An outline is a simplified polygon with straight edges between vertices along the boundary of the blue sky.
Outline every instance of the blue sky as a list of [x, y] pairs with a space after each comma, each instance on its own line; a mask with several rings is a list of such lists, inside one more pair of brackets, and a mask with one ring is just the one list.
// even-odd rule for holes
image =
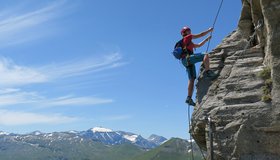
[[[158, 0], [88, 0], [78, 1], [62, 0], [28, 1], [14, 0], [1, 2], [0, 11], [0, 115], [0, 130], [15, 133], [25, 133], [37, 130], [46, 132], [76, 130], [81, 131], [97, 126], [137, 133], [147, 138], [150, 134], [158, 134], [168, 138], [173, 137], [188, 138], [187, 106], [184, 102], [187, 92], [187, 77], [184, 67], [170, 54], [175, 42], [180, 39], [180, 29], [187, 24], [191, 28], [193, 33], [198, 33], [211, 27], [220, 2], [216, 1], [195, 0], [191, 1], [185, 0], [162, 1]], [[236, 28], [241, 9], [241, 1], [225, 1], [216, 25], [210, 47], [212, 49], [221, 42], [221, 40]], [[206, 50], [206, 46], [196, 50], [200, 52]]]

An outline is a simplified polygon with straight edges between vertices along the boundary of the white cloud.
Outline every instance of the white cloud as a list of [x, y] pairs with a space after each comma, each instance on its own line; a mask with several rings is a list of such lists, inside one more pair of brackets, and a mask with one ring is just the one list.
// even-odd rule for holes
[[1, 92], [4, 94], [0, 94], [0, 106], [6, 106], [22, 104], [28, 104], [37, 103], [41, 101], [42, 101], [43, 97], [40, 97], [37, 93], [33, 92], [23, 92], [19, 90], [14, 90], [14, 91], [3, 93], [4, 91]]
[[59, 12], [62, 8], [62, 7], [65, 2], [63, 1], [55, 1], [55, 2], [49, 5], [39, 9], [19, 14], [22, 12], [18, 9], [20, 8], [14, 9], [10, 9], [14, 11], [13, 12], [9, 11], [3, 11], [0, 13], [0, 17], [4, 17], [6, 18], [1, 18], [0, 23], [0, 46], [4, 46], [16, 44], [21, 43], [39, 38], [40, 37], [44, 36], [45, 33], [49, 34], [51, 29], [50, 28], [46, 28], [42, 30], [43, 24], [52, 20], [58, 16], [58, 10]]
[[39, 95], [38, 93], [34, 92], [26, 92], [19, 90], [21, 89], [15, 89], [12, 88], [8, 89], [0, 90], [0, 106], [3, 107], [12, 106], [10, 105], [28, 104], [28, 106], [52, 107], [59, 106], [91, 106], [101, 104], [112, 103], [113, 101], [112, 99], [108, 99], [95, 97], [91, 96], [83, 97], [71, 96], [67, 96], [56, 98], [47, 98]]
[[124, 65], [127, 63], [120, 61], [123, 59], [119, 53], [114, 53], [101, 57], [97, 57], [89, 58], [73, 62], [66, 62], [58, 64], [47, 65], [40, 67], [34, 67], [20, 66], [16, 64], [11, 60], [0, 56], [0, 76], [1, 74], [0, 83], [0, 87], [14, 87], [37, 83], [44, 83], [63, 78], [68, 78], [77, 76], [86, 75], [107, 70], [116, 68]]
[[34, 68], [27, 67], [23, 66], [19, 66], [15, 64], [10, 60], [2, 57], [1, 59], [0, 57], [0, 76], [1, 74], [0, 82], [0, 86], [4, 86], [7, 87], [23, 85], [35, 83], [40, 83], [48, 81], [47, 78], [47, 76], [41, 73]]
[[117, 53], [106, 54], [105, 56], [93, 57], [81, 60], [79, 60], [72, 62], [67, 62], [58, 64], [54, 64], [41, 67], [40, 71], [46, 75], [47, 75], [52, 79], [66, 78], [70, 77], [79, 76], [96, 72], [99, 72], [119, 67], [125, 65], [126, 63], [121, 61], [122, 57], [120, 53], [116, 52]]
[[65, 96], [67, 97], [63, 97], [51, 100], [46, 101], [46, 103], [44, 103], [44, 106], [74, 106], [72, 105], [77, 106], [94, 105], [100, 104], [111, 103], [114, 101], [112, 99], [108, 99], [93, 97], [71, 97]]
[[30, 104], [44, 106], [52, 106], [87, 105], [94, 105], [107, 103], [111, 103], [114, 101], [112, 99], [108, 99], [89, 96], [81, 97], [70, 96], [66, 97], [54, 98], [47, 98], [42, 96], [37, 92], [23, 91], [15, 87], [25, 86], [26, 85], [38, 83], [47, 83], [51, 81], [58, 81], [63, 78], [68, 78], [91, 74], [97, 77], [97, 72], [99, 72], [119, 67], [125, 64], [125, 63], [121, 61], [123, 59], [119, 53], [114, 53], [101, 57], [96, 57], [78, 61], [72, 63], [70, 62], [62, 63], [54, 65], [49, 65], [41, 67], [32, 67], [20, 66], [16, 64], [10, 60], [6, 58], [0, 58], [0, 87], [2, 88], [0, 91], [0, 106], [5, 106], [23, 104]]
[[0, 95], [3, 94], [13, 93], [16, 92], [20, 91], [20, 89], [12, 88], [6, 88], [1, 90], [0, 91]]
[[53, 114], [47, 115], [34, 113], [28, 112], [21, 112], [4, 110], [0, 110], [0, 125], [9, 125], [7, 126], [14, 125], [21, 125], [40, 124], [53, 124], [70, 123], [78, 120], [78, 118], [65, 116], [58, 114]]

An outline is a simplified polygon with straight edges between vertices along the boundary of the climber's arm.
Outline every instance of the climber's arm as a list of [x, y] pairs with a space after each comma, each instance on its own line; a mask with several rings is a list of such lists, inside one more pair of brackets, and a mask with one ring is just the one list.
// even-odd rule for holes
[[202, 46], [208, 41], [211, 39], [211, 36], [208, 36], [208, 37], [198, 44], [194, 44], [194, 48], [198, 48]]
[[205, 31], [198, 34], [193, 34], [193, 39], [199, 38], [204, 36], [208, 34], [208, 33], [213, 31], [213, 28], [209, 28], [209, 29]]

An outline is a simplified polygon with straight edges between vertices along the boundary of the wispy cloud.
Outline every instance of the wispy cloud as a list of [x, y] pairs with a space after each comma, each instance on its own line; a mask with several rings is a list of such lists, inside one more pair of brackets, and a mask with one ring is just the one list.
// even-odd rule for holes
[[0, 90], [0, 95], [5, 94], [7, 94], [20, 91], [20, 89], [12, 88], [7, 88]]
[[101, 104], [112, 103], [113, 101], [112, 99], [100, 98], [92, 96], [88, 96], [84, 97], [74, 96], [70, 95], [62, 97], [56, 98], [49, 98], [39, 95], [39, 93], [35, 92], [26, 92], [19, 90], [21, 89], [15, 89], [12, 88], [8, 89], [0, 90], [0, 106], [5, 107], [13, 105], [26, 104], [30, 107], [31, 106], [49, 107], [62, 106], [91, 106]]
[[120, 53], [116, 52], [117, 53], [106, 54], [105, 56], [93, 57], [81, 60], [74, 61], [57, 64], [47, 65], [40, 68], [40, 71], [46, 75], [47, 75], [52, 79], [67, 78], [77, 76], [79, 76], [92, 73], [99, 72], [107, 70], [116, 68], [124, 65], [128, 63], [122, 61], [122, 57]]
[[41, 83], [46, 83], [54, 80], [58, 80], [64, 78], [68, 78], [77, 76], [86, 75], [107, 70], [116, 68], [124, 65], [127, 63], [122, 61], [122, 56], [118, 53], [113, 53], [105, 56], [89, 58], [84, 59], [70, 62], [66, 62], [49, 65], [38, 67], [33, 67], [21, 66], [16, 64], [11, 60], [0, 56], [0, 76], [1, 74], [0, 83], [0, 87], [7, 87], [11, 88], [12, 87], [23, 86], [28, 84]]
[[44, 106], [74, 106], [72, 105], [77, 106], [94, 105], [100, 104], [111, 103], [114, 101], [112, 99], [108, 99], [93, 97], [79, 97], [65, 96], [67, 97], [62, 97], [50, 100], [47, 100], [44, 104]]
[[42, 8], [36, 10], [28, 11], [22, 13], [22, 11], [18, 9], [13, 9], [13, 12], [5, 11], [0, 12], [0, 17], [4, 17], [5, 15], [5, 18], [1, 18], [0, 23], [0, 46], [4, 46], [16, 44], [21, 43], [35, 39], [44, 36], [45, 33], [50, 33], [50, 28], [46, 28], [42, 31], [43, 24], [50, 21], [57, 17], [58, 17], [58, 11], [60, 11], [65, 2], [66, 1], [56, 1], [51, 4]]
[[91, 74], [94, 76], [98, 77], [97, 72], [101, 72], [119, 67], [126, 64], [126, 63], [122, 61], [122, 56], [118, 53], [111, 54], [107, 54], [106, 56], [90, 58], [83, 60], [72, 62], [68, 62], [50, 65], [46, 65], [42, 67], [30, 67], [17, 65], [13, 61], [3, 57], [0, 60], [0, 87], [2, 88], [0, 91], [0, 106], [6, 106], [22, 104], [27, 104], [38, 105], [46, 107], [59, 106], [75, 106], [95, 105], [100, 104], [111, 103], [114, 101], [111, 99], [94, 97], [92, 96], [67, 96], [55, 98], [51, 98], [40, 95], [40, 92], [36, 92], [24, 91], [18, 88], [19, 87], [31, 84], [40, 83], [47, 83], [53, 81], [58, 81], [64, 78], [68, 78]]
[[53, 124], [70, 123], [78, 120], [78, 118], [65, 116], [58, 114], [50, 114], [46, 115], [44, 114], [40, 114], [28, 112], [9, 111], [7, 110], [0, 110], [0, 125], [5, 125], [9, 126], [14, 125], [21, 125], [40, 124]]
[[28, 104], [37, 103], [43, 100], [43, 97], [39, 96], [38, 93], [34, 92], [26, 92], [22, 91], [19, 89], [5, 89], [0, 91], [1, 92], [0, 97], [0, 106], [6, 106], [22, 104]]
[[0, 86], [17, 86], [35, 83], [39, 83], [46, 82], [47, 80], [47, 76], [41, 73], [34, 68], [27, 67], [14, 64], [13, 61], [10, 60], [2, 57], [1, 59], [0, 57], [0, 76], [1, 74], [0, 82]]

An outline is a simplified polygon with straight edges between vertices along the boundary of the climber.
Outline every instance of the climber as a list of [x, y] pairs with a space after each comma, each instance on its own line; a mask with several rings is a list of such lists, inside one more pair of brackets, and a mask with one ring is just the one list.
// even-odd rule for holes
[[203, 60], [203, 65], [205, 69], [204, 73], [207, 77], [212, 79], [216, 77], [217, 76], [209, 67], [209, 58], [208, 54], [198, 53], [194, 54], [192, 49], [197, 48], [203, 46], [205, 43], [211, 39], [211, 36], [209, 36], [201, 42], [197, 44], [193, 43], [191, 39], [196, 39], [204, 36], [213, 31], [213, 28], [210, 28], [207, 30], [198, 34], [191, 34], [191, 29], [188, 27], [184, 27], [181, 31], [181, 35], [183, 36], [182, 43], [182, 48], [184, 53], [186, 53], [182, 55], [184, 55], [181, 59], [182, 63], [186, 68], [188, 75], [189, 79], [188, 84], [188, 97], [187, 97], [185, 102], [189, 104], [190, 105], [195, 106], [195, 104], [193, 100], [192, 99], [193, 90], [194, 86], [194, 82], [196, 78], [196, 74], [195, 63], [202, 62]]

